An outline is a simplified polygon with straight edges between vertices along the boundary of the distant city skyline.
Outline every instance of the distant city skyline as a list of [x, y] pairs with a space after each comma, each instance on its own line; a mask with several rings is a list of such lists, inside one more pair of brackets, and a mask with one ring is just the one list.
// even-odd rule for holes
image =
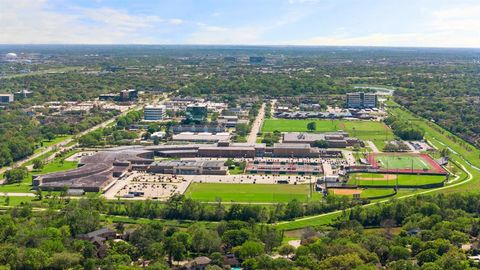
[[460, 47], [480, 48], [480, 1], [468, 0], [412, 0], [392, 1], [370, 0], [231, 0], [164, 0], [154, 1], [148, 0], [126, 1], [104, 0], [0, 0], [0, 44], [183, 44], [222, 45], [282, 45], [375, 46]]

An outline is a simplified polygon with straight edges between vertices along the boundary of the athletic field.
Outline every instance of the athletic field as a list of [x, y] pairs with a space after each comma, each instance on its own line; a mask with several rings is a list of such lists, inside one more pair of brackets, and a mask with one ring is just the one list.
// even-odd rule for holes
[[429, 156], [426, 154], [393, 153], [380, 153], [374, 154], [372, 153], [367, 156], [368, 160], [373, 167], [384, 173], [391, 172], [414, 173], [425, 173], [446, 174], [446, 171]]
[[359, 121], [337, 120], [308, 120], [310, 119], [302, 120], [278, 119], [266, 119], [262, 128], [262, 132], [272, 132], [276, 130], [283, 132], [308, 132], [307, 124], [315, 121], [317, 129], [313, 132], [332, 132], [340, 130], [348, 132], [351, 137], [356, 137], [362, 140], [369, 140], [374, 142], [379, 149], [383, 149], [386, 141], [393, 140], [394, 136], [390, 128], [381, 122], [375, 121]]
[[420, 186], [434, 184], [439, 184], [443, 182], [447, 178], [443, 175], [427, 175], [405, 174], [391, 174], [369, 173], [354, 173], [349, 175], [348, 185], [355, 185], [364, 187], [373, 186], [379, 186], [392, 187], [396, 186], [398, 181], [398, 186]]
[[314, 198], [309, 198], [310, 189], [308, 185], [273, 184], [233, 184], [211, 183], [192, 183], [185, 193], [185, 196], [197, 200], [207, 202], [214, 202], [218, 197], [224, 202], [248, 202], [269, 203], [288, 202], [294, 199], [304, 202], [311, 200], [318, 200], [323, 196], [315, 191], [312, 192]]
[[329, 189], [330, 194], [332, 194], [338, 196], [346, 196], [353, 197], [353, 194], [360, 194], [360, 198], [368, 198], [388, 196], [392, 196], [396, 193], [395, 192], [393, 188], [382, 188], [374, 189], [376, 188], [360, 189], [339, 189], [331, 188], [333, 189]]

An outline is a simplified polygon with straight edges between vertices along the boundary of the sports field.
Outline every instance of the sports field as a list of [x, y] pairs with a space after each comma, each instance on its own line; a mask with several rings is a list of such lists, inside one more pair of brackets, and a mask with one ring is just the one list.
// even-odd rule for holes
[[399, 172], [410, 173], [408, 172], [417, 173], [431, 173], [446, 174], [445, 170], [440, 166], [429, 156], [425, 154], [394, 153], [388, 153], [374, 154], [372, 153], [367, 156], [368, 160], [373, 167], [378, 169], [382, 172]]
[[366, 189], [329, 189], [329, 190], [333, 195], [342, 196], [347, 196], [352, 197], [354, 193], [355, 194], [360, 194], [361, 199], [362, 198], [369, 198], [385, 196], [392, 196], [396, 193], [395, 192], [392, 188], [370, 188]]
[[351, 185], [355, 185], [367, 187], [370, 186], [378, 186], [393, 187], [397, 184], [397, 180], [399, 186], [419, 186], [433, 184], [437, 184], [442, 183], [445, 179], [445, 175], [427, 175], [405, 174], [389, 174], [367, 173], [353, 173], [355, 174], [350, 174], [348, 184]]
[[262, 132], [272, 132], [276, 130], [283, 132], [308, 132], [307, 124], [311, 122], [316, 122], [316, 130], [313, 132], [332, 132], [340, 130], [348, 132], [350, 136], [358, 138], [362, 140], [370, 140], [374, 142], [376, 146], [381, 150], [384, 146], [386, 141], [393, 140], [394, 136], [391, 129], [382, 122], [374, 121], [359, 121], [337, 120], [308, 120], [310, 119], [302, 120], [278, 119], [266, 119], [262, 128]]
[[232, 184], [210, 183], [192, 183], [185, 193], [185, 196], [192, 198], [192, 199], [207, 202], [214, 202], [218, 197], [224, 202], [228, 202], [232, 201], [237, 202], [254, 202], [265, 203], [288, 202], [294, 199], [304, 202], [311, 200], [318, 200], [323, 196], [315, 191], [312, 192], [313, 197], [309, 198], [310, 189], [308, 185], [266, 184]]

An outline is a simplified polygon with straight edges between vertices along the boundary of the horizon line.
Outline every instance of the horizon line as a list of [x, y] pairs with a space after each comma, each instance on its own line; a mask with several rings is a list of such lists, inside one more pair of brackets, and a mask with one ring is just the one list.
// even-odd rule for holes
[[243, 47], [282, 47], [286, 48], [291, 47], [304, 47], [315, 48], [328, 47], [351, 48], [389, 48], [422, 49], [420, 48], [427, 49], [480, 49], [480, 47], [462, 47], [434, 46], [394, 45], [312, 45], [304, 44], [306, 45], [298, 44], [196, 44], [186, 43], [182, 44], [156, 43], [98, 43], [100, 44], [92, 43], [0, 43], [0, 46], [194, 46], [211, 47], [215, 46], [226, 47], [230, 46]]

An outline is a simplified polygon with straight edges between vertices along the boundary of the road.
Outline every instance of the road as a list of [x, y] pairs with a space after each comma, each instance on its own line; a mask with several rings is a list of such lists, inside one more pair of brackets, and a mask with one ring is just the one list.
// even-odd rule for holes
[[272, 119], [274, 117], [275, 109], [275, 108], [277, 101], [278, 100], [274, 99], [272, 100], [271, 101], [271, 115]]
[[265, 114], [265, 103], [263, 103], [253, 124], [249, 135], [247, 139], [247, 143], [252, 144], [256, 144], [257, 134], [259, 132], [261, 127], [264, 120]]

